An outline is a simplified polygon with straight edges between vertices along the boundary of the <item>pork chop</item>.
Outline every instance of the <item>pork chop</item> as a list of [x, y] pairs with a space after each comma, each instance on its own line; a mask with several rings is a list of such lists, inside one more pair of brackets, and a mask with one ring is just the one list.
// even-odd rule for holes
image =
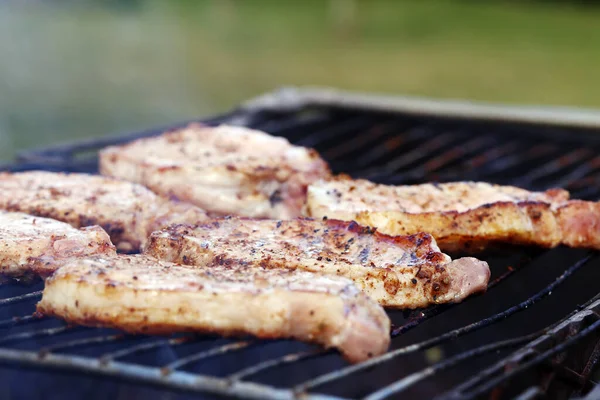
[[301, 271], [278, 270], [237, 266], [188, 267], [160, 261], [142, 254], [109, 258], [96, 258], [75, 260], [59, 269], [46, 283], [42, 299], [37, 305], [38, 312], [78, 324], [119, 328], [132, 333], [153, 334], [165, 334], [184, 331], [209, 332], [228, 336], [249, 334], [262, 338], [289, 338], [318, 343], [326, 347], [337, 348], [350, 362], [358, 362], [386, 352], [390, 341], [390, 322], [384, 310], [362, 293], [348, 280], [337, 277], [328, 277]]
[[147, 249], [148, 253], [160, 259], [189, 265], [210, 266], [233, 266], [246, 265], [258, 267], [298, 269], [349, 278], [364, 292], [384, 306], [396, 308], [413, 308], [424, 307], [433, 303], [459, 302], [469, 295], [485, 290], [490, 274], [489, 267], [485, 262], [472, 258], [463, 258], [452, 261], [449, 256], [440, 252], [435, 241], [430, 235], [422, 233], [410, 236], [388, 236], [367, 228], [361, 228], [358, 224], [332, 220], [319, 221], [304, 219], [282, 221], [227, 218], [194, 227], [179, 225], [152, 234]]
[[103, 175], [116, 177], [143, 184], [159, 194], [180, 199], [197, 205], [215, 215], [237, 215], [260, 218], [279, 218], [286, 219], [300, 215], [306, 196], [306, 188], [308, 184], [321, 178], [329, 177], [330, 173], [327, 165], [314, 150], [292, 145], [284, 138], [271, 136], [263, 132], [241, 127], [222, 125], [217, 128], [192, 124], [185, 128], [165, 133], [158, 137], [140, 139], [125, 145], [106, 148], [100, 152], [100, 170]]
[[37, 216], [48, 217], [68, 223], [75, 227], [81, 227], [98, 225], [105, 229], [118, 249], [124, 252], [134, 252], [139, 250], [151, 232], [174, 223], [195, 223], [206, 218], [205, 213], [200, 209], [189, 204], [170, 201], [158, 196], [148, 189], [140, 185], [116, 179], [84, 174], [70, 174], [39, 171], [17, 173], [0, 173], [0, 209], [23, 212]]
[[38, 275], [44, 277], [48, 276], [64, 263], [75, 257], [83, 257], [97, 255], [103, 255], [107, 256], [116, 255], [116, 251], [105, 231], [97, 226], [80, 229], [74, 228], [68, 224], [47, 218], [36, 217], [21, 213], [0, 211], [0, 271], [2, 275], [18, 279], [27, 279]]
[[377, 184], [364, 180], [354, 180], [342, 177], [331, 181], [320, 181], [309, 186], [305, 215], [317, 218], [325, 217], [356, 221], [362, 225], [375, 227], [381, 232], [393, 235], [402, 235], [425, 231], [435, 237], [441, 249], [447, 251], [481, 251], [491, 244], [504, 243], [539, 246], [549, 248], [561, 245], [576, 247], [600, 249], [600, 203], [589, 202], [569, 199], [569, 193], [561, 189], [553, 189], [542, 192], [532, 192], [512, 186], [503, 186], [480, 182], [459, 182], [439, 184], [425, 184], [405, 186], [390, 186]]

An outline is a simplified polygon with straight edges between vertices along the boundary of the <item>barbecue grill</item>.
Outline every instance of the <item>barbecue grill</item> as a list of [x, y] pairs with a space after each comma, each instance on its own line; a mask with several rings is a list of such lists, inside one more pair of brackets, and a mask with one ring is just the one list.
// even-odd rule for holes
[[[3, 394], [11, 398], [116, 397], [206, 398], [225, 396], [262, 399], [401, 398], [470, 399], [474, 398], [563, 399], [600, 399], [599, 375], [596, 368], [600, 353], [600, 258], [599, 252], [562, 248], [548, 250], [507, 246], [479, 256], [489, 262], [493, 274], [487, 292], [455, 305], [442, 305], [408, 312], [392, 311], [392, 347], [387, 354], [357, 365], [347, 365], [337, 353], [290, 340], [267, 341], [250, 338], [227, 339], [213, 336], [177, 335], [170, 337], [132, 336], [113, 330], [69, 326], [60, 321], [32, 315], [44, 284], [38, 282], [26, 285], [8, 282], [0, 286], [0, 376]], [[575, 109], [542, 109], [345, 93], [331, 90], [288, 88], [259, 97], [226, 114], [201, 121], [209, 124], [228, 123], [248, 126], [288, 138], [293, 143], [316, 148], [335, 171], [384, 183], [407, 184], [427, 181], [480, 180], [540, 190], [556, 186], [570, 190], [574, 198], [600, 200], [600, 113]], [[96, 151], [102, 147], [156, 134], [188, 123], [123, 136], [85, 141], [19, 153], [17, 163], [2, 168], [14, 171], [35, 169], [96, 173]]]

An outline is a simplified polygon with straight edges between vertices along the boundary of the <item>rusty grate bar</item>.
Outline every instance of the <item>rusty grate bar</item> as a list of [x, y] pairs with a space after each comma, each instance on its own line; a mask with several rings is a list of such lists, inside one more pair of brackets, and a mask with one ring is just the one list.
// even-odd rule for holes
[[492, 316], [460, 328], [445, 333], [439, 336], [389, 352], [381, 356], [371, 359], [360, 364], [351, 366], [325, 374], [303, 383], [295, 387], [295, 391], [303, 392], [318, 386], [346, 377], [350, 375], [369, 368], [380, 365], [396, 357], [428, 348], [444, 342], [486, 327], [504, 319], [516, 313], [524, 310], [541, 300], [554, 290], [587, 262], [592, 258], [590, 254], [570, 267], [565, 272], [549, 285], [526, 300], [518, 304]]
[[533, 183], [544, 179], [553, 174], [562, 174], [562, 171], [571, 166], [575, 165], [579, 165], [585, 162], [595, 154], [592, 150], [585, 148], [578, 148], [567, 153], [533, 170], [526, 175], [516, 180], [515, 184], [518, 186], [529, 187]]
[[417, 140], [417, 138], [413, 138], [408, 134], [399, 135], [404, 130], [402, 125], [398, 126], [393, 120], [392, 122], [378, 122], [371, 127], [365, 135], [358, 136], [352, 140], [341, 140], [325, 150], [322, 154], [326, 159], [332, 159], [336, 160], [345, 158], [354, 155], [358, 156], [362, 159], [367, 148], [371, 151], [381, 143], [384, 148], [384, 152], [392, 150], [400, 146], [410, 145], [411, 142]]
[[[557, 323], [544, 334], [529, 345], [519, 350], [507, 358], [484, 370], [473, 378], [469, 379], [455, 387], [450, 391], [437, 397], [436, 400], [447, 400], [462, 399], [466, 393], [470, 393], [488, 382], [496, 375], [501, 375], [508, 379], [511, 377], [505, 376], [506, 371], [514, 369], [514, 367], [533, 354], [540, 354], [536, 351], [536, 347], [541, 344], [550, 343], [553, 349], [556, 345], [556, 339], [560, 334], [561, 331], [567, 331], [572, 339], [579, 332], [577, 327], [581, 325], [584, 320], [591, 317], [595, 320], [598, 320], [598, 316], [595, 310], [600, 306], [600, 294], [571, 313], [568, 317]], [[588, 363], [593, 362], [594, 354], [592, 354], [589, 359]], [[584, 380], [586, 379], [583, 375], [578, 375]], [[510, 368], [506, 367], [510, 364]]]
[[412, 166], [421, 165], [422, 161], [430, 158], [455, 141], [455, 137], [450, 133], [443, 133], [434, 137], [430, 140], [427, 140], [407, 154], [402, 153], [402, 157], [396, 157], [382, 165], [381, 162], [383, 155], [389, 154], [390, 148], [384, 144], [364, 153], [356, 162], [361, 169], [361, 175], [366, 177], [375, 176], [382, 176], [393, 175], [399, 171], [408, 169]]
[[359, 115], [341, 121], [337, 121], [333, 124], [329, 124], [326, 128], [312, 132], [304, 136], [300, 139], [296, 141], [297, 144], [308, 147], [317, 147], [322, 143], [326, 141], [337, 141], [349, 136], [353, 132], [364, 130], [367, 130], [375, 122], [372, 116]]
[[454, 366], [462, 362], [482, 355], [488, 353], [524, 344], [542, 335], [545, 332], [540, 332], [512, 339], [500, 341], [486, 345], [481, 346], [475, 349], [464, 352], [415, 373], [409, 375], [399, 380], [388, 386], [378, 390], [365, 397], [365, 400], [381, 400], [397, 394], [407, 389], [417, 383], [441, 371]]
[[[588, 381], [590, 378], [595, 367], [600, 359], [600, 342], [596, 344], [596, 345], [589, 359], [581, 373], [581, 376], [584, 381]], [[578, 390], [579, 394], [582, 393]]]
[[591, 325], [569, 338], [564, 342], [540, 354], [532, 359], [513, 369], [506, 372], [504, 375], [490, 379], [488, 382], [467, 394], [469, 395], [463, 394], [463, 398], [475, 398], [483, 394], [488, 392], [499, 385], [500, 383], [508, 381], [520, 373], [544, 362], [553, 356], [566, 350], [583, 338], [596, 331], [600, 330], [600, 320], [597, 320]]

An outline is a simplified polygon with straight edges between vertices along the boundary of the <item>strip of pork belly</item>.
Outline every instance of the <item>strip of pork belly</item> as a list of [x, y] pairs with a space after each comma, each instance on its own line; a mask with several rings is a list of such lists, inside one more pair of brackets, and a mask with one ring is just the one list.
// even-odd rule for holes
[[0, 209], [23, 212], [33, 215], [51, 218], [68, 223], [75, 227], [99, 225], [108, 233], [112, 241], [120, 251], [127, 252], [139, 251], [152, 231], [177, 223], [188, 223], [193, 224], [206, 219], [205, 212], [194, 205], [166, 200], [141, 185], [116, 179], [84, 174], [71, 174], [40, 171], [17, 173], [0, 173]]
[[351, 362], [358, 362], [386, 352], [390, 341], [390, 321], [383, 309], [357, 289], [349, 280], [298, 271], [242, 267], [188, 267], [160, 261], [142, 254], [109, 258], [79, 259], [64, 266], [46, 281], [42, 299], [37, 307], [39, 313], [58, 317], [75, 324], [115, 327], [132, 333], [153, 334], [167, 334], [186, 331], [215, 333], [227, 336], [250, 334], [262, 338], [293, 338], [337, 349]]
[[74, 228], [68, 224], [47, 218], [36, 217], [21, 213], [0, 211], [0, 273], [5, 276], [18, 279], [29, 279], [34, 276], [46, 277], [74, 257], [84, 257], [98, 255], [109, 256], [116, 255], [116, 251], [107, 234], [103, 229], [97, 226], [80, 229]]
[[152, 234], [147, 249], [148, 253], [160, 259], [189, 265], [208, 266], [225, 266], [248, 265], [258, 267], [295, 269], [341, 276], [351, 279], [361, 290], [384, 306], [396, 308], [413, 308], [424, 307], [434, 303], [459, 302], [471, 294], [484, 291], [490, 276], [489, 266], [484, 262], [473, 258], [463, 258], [452, 261], [450, 257], [440, 252], [435, 241], [430, 235], [422, 233], [410, 236], [388, 236], [357, 224], [340, 221], [299, 219], [283, 221], [225, 218], [192, 228], [184, 225], [174, 226]]
[[314, 150], [292, 145], [284, 138], [271, 136], [263, 132], [246, 128], [224, 125], [213, 127], [192, 124], [185, 128], [165, 133], [157, 137], [140, 139], [122, 146], [109, 147], [100, 152], [100, 169], [102, 174], [140, 183], [162, 195], [177, 198], [197, 205], [214, 215], [236, 215], [259, 218], [277, 218], [286, 219], [299, 216], [305, 202], [307, 185], [321, 178], [330, 177], [329, 167]]
[[542, 192], [532, 192], [512, 186], [503, 186], [480, 182], [462, 182], [400, 186], [390, 186], [377, 184], [364, 180], [353, 180], [342, 177], [331, 181], [320, 181], [309, 187], [305, 214], [317, 218], [325, 217], [356, 221], [362, 225], [375, 227], [382, 232], [394, 235], [411, 234], [424, 231], [435, 237], [443, 251], [480, 251], [494, 243], [506, 243], [538, 246], [551, 248], [562, 244], [573, 247], [600, 249], [600, 203], [570, 200], [567, 190], [553, 189]]

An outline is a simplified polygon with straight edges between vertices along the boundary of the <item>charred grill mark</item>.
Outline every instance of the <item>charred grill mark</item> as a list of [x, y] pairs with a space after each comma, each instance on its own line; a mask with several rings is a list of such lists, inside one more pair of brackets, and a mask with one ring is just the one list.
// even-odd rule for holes
[[364, 247], [359, 254], [359, 259], [360, 263], [364, 264], [368, 262], [367, 261], [369, 257], [370, 251], [370, 247], [366, 246], [368, 247]]
[[347, 230], [353, 232], [357, 233], [361, 233], [363, 229], [362, 228], [357, 222], [353, 221], [351, 221], [348, 225]]
[[420, 266], [415, 276], [420, 279], [430, 279], [431, 277], [431, 272], [421, 267]]
[[528, 212], [529, 216], [534, 222], [539, 220], [542, 216], [542, 212], [538, 210], [534, 209], [528, 209]]
[[400, 288], [400, 282], [395, 272], [389, 269], [382, 274], [384, 279], [384, 288], [386, 292], [392, 296], [395, 296], [398, 292]]
[[272, 208], [273, 207], [283, 201], [282, 194], [280, 189], [276, 189], [269, 197], [269, 202]]

